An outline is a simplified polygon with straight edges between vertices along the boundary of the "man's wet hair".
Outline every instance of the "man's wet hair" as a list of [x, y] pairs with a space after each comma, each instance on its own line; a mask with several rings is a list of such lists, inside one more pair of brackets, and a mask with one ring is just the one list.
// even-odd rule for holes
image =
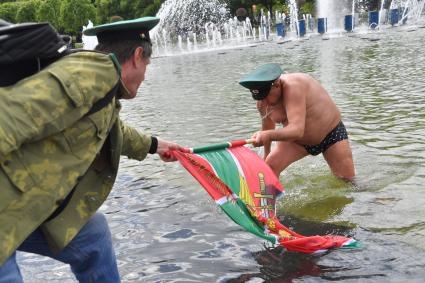
[[142, 54], [143, 58], [150, 58], [152, 54], [152, 44], [150, 41], [143, 39], [139, 40], [121, 40], [109, 41], [100, 43], [96, 46], [95, 50], [107, 53], [114, 53], [121, 65], [132, 57], [136, 48], [141, 47], [144, 49]]

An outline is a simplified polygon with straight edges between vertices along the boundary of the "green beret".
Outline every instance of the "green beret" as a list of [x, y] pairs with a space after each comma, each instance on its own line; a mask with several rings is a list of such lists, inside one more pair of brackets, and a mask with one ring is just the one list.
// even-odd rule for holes
[[240, 80], [239, 84], [249, 89], [252, 95], [255, 100], [260, 100], [265, 98], [268, 94], [274, 81], [278, 79], [282, 73], [282, 70], [278, 64], [270, 63], [260, 66]]
[[159, 18], [155, 17], [144, 17], [138, 19], [118, 21], [111, 23], [100, 25], [84, 30], [83, 34], [87, 36], [97, 36], [99, 42], [102, 42], [118, 40], [123, 40], [127, 39], [132, 40], [139, 40], [144, 39], [150, 41], [149, 32], [152, 28], [156, 26], [160, 20]]

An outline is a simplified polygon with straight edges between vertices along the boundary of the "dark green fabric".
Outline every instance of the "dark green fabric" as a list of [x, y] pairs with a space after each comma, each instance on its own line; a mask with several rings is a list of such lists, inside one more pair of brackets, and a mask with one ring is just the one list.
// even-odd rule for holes
[[112, 42], [119, 40], [145, 40], [150, 41], [149, 31], [155, 26], [157, 25], [160, 19], [156, 17], [145, 17], [132, 20], [125, 20], [101, 25], [90, 28], [83, 31], [84, 35], [89, 36], [97, 36], [99, 43]]

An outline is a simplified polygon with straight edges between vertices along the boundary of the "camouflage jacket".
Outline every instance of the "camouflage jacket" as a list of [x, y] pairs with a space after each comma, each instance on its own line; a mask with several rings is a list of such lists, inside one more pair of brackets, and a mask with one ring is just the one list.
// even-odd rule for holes
[[[52, 250], [59, 251], [67, 245], [106, 199], [116, 178], [120, 155], [125, 155], [133, 159], [141, 160], [145, 158], [151, 143], [151, 138], [126, 125], [119, 119], [120, 104], [117, 98], [101, 110], [89, 116], [85, 115], [96, 101], [103, 97], [119, 82], [118, 98], [127, 92], [120, 78], [120, 67], [114, 56], [91, 52], [79, 52], [67, 56], [45, 68], [40, 72], [19, 82], [12, 86], [0, 88], [0, 266], [34, 230], [41, 227]], [[59, 215], [46, 222], [47, 218], [56, 210], [75, 186], [75, 189], [68, 203]]]

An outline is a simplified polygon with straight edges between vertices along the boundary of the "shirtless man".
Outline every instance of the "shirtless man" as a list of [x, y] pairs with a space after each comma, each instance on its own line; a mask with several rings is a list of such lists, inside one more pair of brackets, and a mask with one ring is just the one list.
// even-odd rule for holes
[[[341, 120], [340, 111], [320, 83], [308, 75], [299, 73], [283, 74], [278, 64], [264, 64], [243, 78], [239, 83], [250, 90], [253, 98], [257, 101], [257, 107], [262, 118], [262, 130], [255, 133], [252, 137], [255, 141], [253, 146], [264, 146], [264, 159], [277, 176], [288, 166], [294, 162], [310, 154], [315, 155], [322, 153], [333, 173], [338, 177], [351, 181], [355, 175], [352, 154], [346, 130]], [[271, 152], [271, 141], [276, 141], [278, 146]], [[282, 128], [276, 128], [276, 124], [283, 124]]]

